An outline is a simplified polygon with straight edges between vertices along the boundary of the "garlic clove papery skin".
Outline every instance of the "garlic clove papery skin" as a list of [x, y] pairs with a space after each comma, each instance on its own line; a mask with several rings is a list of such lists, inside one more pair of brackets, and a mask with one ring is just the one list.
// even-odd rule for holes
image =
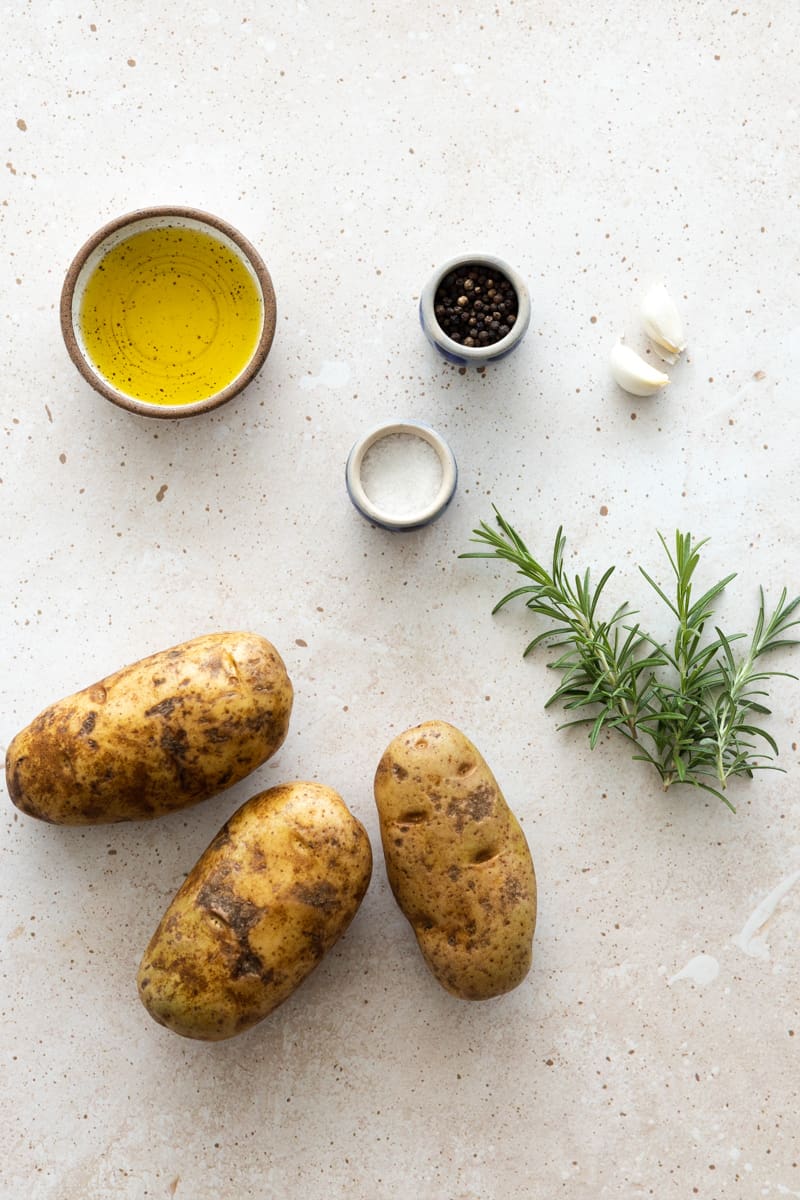
[[683, 323], [675, 303], [664, 285], [660, 283], [653, 286], [646, 294], [641, 305], [641, 315], [645, 331], [654, 343], [674, 357], [670, 359], [663, 355], [666, 361], [677, 362], [677, 357], [685, 348], [686, 344]]
[[620, 342], [612, 350], [609, 361], [610, 371], [616, 383], [626, 391], [636, 396], [653, 396], [669, 384], [669, 378], [644, 360], [629, 347]]

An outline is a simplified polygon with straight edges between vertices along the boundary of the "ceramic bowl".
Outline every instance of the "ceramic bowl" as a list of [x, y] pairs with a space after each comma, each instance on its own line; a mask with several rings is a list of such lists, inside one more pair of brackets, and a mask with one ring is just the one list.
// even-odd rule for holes
[[388, 421], [370, 429], [352, 447], [346, 463], [346, 486], [354, 507], [370, 522], [390, 531], [407, 531], [428, 525], [445, 511], [456, 490], [458, 473], [455, 457], [445, 439], [427, 424], [414, 420]]
[[[260, 370], [271, 348], [276, 326], [276, 298], [268, 269], [251, 243], [230, 224], [211, 214], [185, 207], [154, 207], [132, 211], [104, 225], [80, 249], [69, 268], [62, 289], [60, 308], [61, 328], [69, 355], [85, 380], [109, 401], [134, 413], [159, 418], [183, 418], [214, 410], [241, 392]], [[153, 371], [154, 352], [145, 313], [166, 313], [187, 324], [169, 326], [171, 342]], [[108, 282], [113, 262], [128, 254], [129, 265], [113, 295]], [[220, 359], [221, 343], [233, 331], [238, 340], [230, 361]], [[92, 329], [104, 328], [105, 350], [91, 342]], [[108, 298], [101, 322], [99, 305], [89, 309], [98, 296]], [[146, 394], [158, 374], [158, 401]], [[246, 293], [249, 299], [246, 308], [239, 297]]]
[[[529, 293], [525, 282], [514, 268], [496, 256], [483, 254], [462, 254], [444, 263], [430, 278], [423, 289], [420, 297], [419, 312], [420, 322], [425, 335], [438, 352], [449, 361], [457, 365], [480, 366], [499, 361], [516, 349], [528, 329], [531, 314]], [[515, 322], [508, 334], [491, 345], [470, 347], [460, 344], [447, 335], [439, 324], [435, 314], [435, 299], [440, 284], [449, 273], [457, 268], [478, 265], [500, 273], [511, 283], [517, 298], [517, 314]]]

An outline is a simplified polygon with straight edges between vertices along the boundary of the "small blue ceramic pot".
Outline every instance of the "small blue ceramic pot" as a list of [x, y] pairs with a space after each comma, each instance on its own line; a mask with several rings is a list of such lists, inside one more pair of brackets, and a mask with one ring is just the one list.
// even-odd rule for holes
[[[529, 326], [531, 313], [529, 292], [524, 281], [511, 266], [495, 256], [480, 254], [463, 254], [448, 261], [436, 271], [424, 287], [420, 297], [419, 312], [420, 322], [425, 335], [438, 352], [449, 361], [460, 366], [480, 366], [498, 361], [510, 354], [520, 343]], [[514, 325], [506, 336], [493, 344], [481, 347], [464, 346], [450, 338], [441, 328], [435, 315], [435, 297], [440, 284], [446, 275], [455, 269], [474, 264], [490, 268], [505, 276], [514, 288], [518, 302], [517, 315]]]
[[[428, 525], [444, 512], [456, 491], [458, 474], [456, 460], [448, 444], [436, 431], [419, 421], [404, 420], [387, 422], [371, 429], [354, 444], [347, 459], [345, 476], [347, 489], [352, 502], [361, 515], [374, 524], [391, 531], [408, 531]], [[440, 467], [440, 480], [433, 495], [425, 489], [418, 507], [410, 506], [405, 498], [401, 511], [392, 511], [391, 498], [384, 497], [379, 503], [371, 498], [364, 486], [364, 462], [369, 453], [383, 439], [399, 434], [419, 438], [435, 451]], [[391, 471], [402, 473], [402, 456], [395, 453]], [[409, 460], [409, 473], [415, 470], [414, 462]]]

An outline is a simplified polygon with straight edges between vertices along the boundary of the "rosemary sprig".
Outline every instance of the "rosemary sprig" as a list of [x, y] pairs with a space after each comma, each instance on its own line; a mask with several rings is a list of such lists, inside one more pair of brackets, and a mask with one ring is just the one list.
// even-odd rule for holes
[[571, 578], [564, 569], [565, 536], [559, 527], [548, 566], [539, 563], [514, 529], [495, 508], [498, 530], [482, 521], [472, 540], [484, 548], [460, 557], [507, 560], [528, 582], [505, 595], [493, 608], [495, 613], [512, 600], [524, 597], [527, 608], [553, 623], [526, 645], [525, 656], [545, 642], [560, 653], [548, 667], [561, 672], [561, 682], [545, 706], [560, 702], [573, 717], [562, 726], [587, 725], [592, 749], [604, 729], [616, 729], [636, 745], [635, 759], [649, 763], [658, 773], [665, 789], [675, 785], [690, 785], [712, 793], [735, 811], [725, 792], [731, 776], [751, 777], [756, 770], [774, 769], [771, 759], [779, 750], [772, 736], [753, 721], [766, 714], [764, 681], [787, 672], [763, 669], [761, 658], [769, 652], [799, 643], [787, 631], [800, 624], [800, 595], [788, 602], [785, 588], [772, 615], [768, 615], [762, 589], [754, 629], [745, 652], [737, 658], [732, 644], [746, 638], [744, 634], [727, 635], [713, 622], [715, 601], [736, 575], [729, 574], [694, 599], [693, 584], [705, 540], [694, 541], [690, 533], [676, 532], [673, 551], [659, 533], [674, 579], [674, 595], [668, 595], [642, 567], [640, 573], [676, 618], [675, 637], [667, 644], [658, 641], [636, 623], [626, 603], [602, 620], [597, 604], [614, 569], [609, 567], [594, 586], [588, 570]]

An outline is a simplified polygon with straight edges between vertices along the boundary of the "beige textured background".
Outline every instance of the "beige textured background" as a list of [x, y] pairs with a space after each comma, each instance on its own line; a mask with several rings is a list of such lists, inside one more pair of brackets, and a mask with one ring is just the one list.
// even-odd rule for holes
[[[253, 4], [33, 3], [3, 9], [0, 320], [2, 537], [0, 723], [1, 747], [46, 704], [127, 662], [204, 631], [238, 626], [264, 632], [284, 654], [297, 691], [292, 730], [276, 759], [220, 799], [154, 824], [78, 831], [46, 827], [17, 815], [4, 795], [1, 825], [0, 1195], [6, 1200], [333, 1200], [540, 1200], [618, 1197], [798, 1197], [800, 841], [798, 684], [777, 681], [771, 723], [785, 769], [736, 788], [737, 815], [693, 792], [664, 794], [622, 742], [603, 741], [594, 753], [542, 706], [552, 681], [543, 656], [520, 659], [533, 627], [520, 610], [489, 616], [513, 576], [457, 557], [494, 502], [542, 554], [563, 522], [576, 565], [618, 566], [609, 599], [647, 602], [636, 564], [661, 572], [656, 530], [710, 535], [705, 578], [739, 569], [722, 611], [728, 627], [750, 624], [758, 588], [799, 590], [798, 15], [794, 5], [538, 3]], [[165, 904], [224, 818], [255, 790], [298, 776], [333, 785], [368, 827], [377, 854], [373, 884], [347, 937], [293, 998], [256, 1031], [217, 1047], [183, 1042], [150, 1022], [134, 991], [135, 966]], [[65, 355], [56, 320], [61, 279], [78, 244], [106, 219], [143, 204], [189, 203], [227, 217], [258, 245], [272, 271], [280, 309], [275, 347], [258, 381], [216, 417], [153, 423], [114, 409], [85, 387]], [[455, 722], [482, 748], [531, 840], [542, 900], [533, 973], [513, 995], [481, 1006], [456, 1002], [431, 980], [386, 886], [370, 790], [384, 744], [404, 727], [434, 716]], [[466, 248], [501, 254], [529, 279], [535, 316], [524, 347], [497, 368], [463, 375], [436, 357], [417, 328], [416, 297], [434, 266]], [[461, 467], [458, 496], [441, 522], [410, 537], [373, 530], [351, 509], [342, 483], [346, 451], [364, 428], [387, 417], [427, 419], [449, 439]], [[621, 331], [641, 347], [634, 311], [646, 284], [664, 278], [686, 315], [690, 349], [660, 400], [633, 400], [609, 382], [606, 354]]]

